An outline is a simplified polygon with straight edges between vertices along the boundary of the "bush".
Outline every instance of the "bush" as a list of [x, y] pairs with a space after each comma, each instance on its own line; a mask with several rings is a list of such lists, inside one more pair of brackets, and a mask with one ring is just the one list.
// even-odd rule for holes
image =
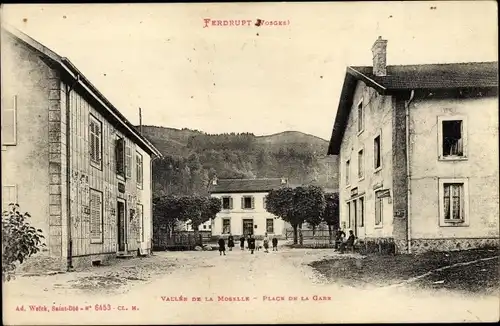
[[42, 234], [42, 230], [33, 228], [27, 220], [31, 217], [27, 212], [23, 214], [19, 212], [19, 205], [10, 203], [8, 211], [4, 211], [2, 215], [2, 282], [8, 281], [14, 278], [13, 274], [16, 268], [17, 264], [21, 264], [29, 257], [39, 252], [41, 248], [46, 245], [41, 240], [45, 238]]

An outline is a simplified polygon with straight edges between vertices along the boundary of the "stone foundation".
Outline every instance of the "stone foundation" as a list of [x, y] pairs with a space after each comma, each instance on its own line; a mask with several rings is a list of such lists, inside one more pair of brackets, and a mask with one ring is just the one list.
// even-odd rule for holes
[[499, 238], [456, 238], [452, 239], [411, 239], [411, 253], [420, 253], [430, 251], [443, 251], [464, 250], [480, 248], [489, 248], [487, 247], [495, 248], [499, 248]]
[[358, 246], [360, 247], [360, 251], [364, 254], [374, 253], [387, 254], [391, 254], [401, 253], [401, 248], [397, 248], [397, 242], [392, 238], [367, 238], [363, 239], [360, 239]]
[[94, 263], [100, 265], [106, 265], [113, 264], [117, 260], [115, 252], [111, 254], [100, 254], [92, 255], [77, 257], [73, 257], [72, 261], [73, 269], [77, 270], [85, 268], [92, 267]]

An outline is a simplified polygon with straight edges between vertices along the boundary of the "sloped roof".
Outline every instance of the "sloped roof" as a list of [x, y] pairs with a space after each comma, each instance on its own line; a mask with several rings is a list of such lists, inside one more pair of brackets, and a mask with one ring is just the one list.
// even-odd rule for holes
[[143, 149], [152, 154], [162, 157], [160, 151], [153, 145], [146, 138], [140, 134], [129, 120], [123, 116], [119, 110], [111, 104], [107, 98], [101, 93], [97, 89], [73, 64], [68, 58], [61, 56], [23, 32], [7, 24], [3, 23], [1, 28], [17, 40], [22, 42], [42, 55], [44, 59], [54, 63], [53, 68], [57, 69], [80, 85], [82, 90], [99, 104], [96, 108], [102, 111], [102, 113], [110, 117], [116, 123], [115, 126], [121, 127], [128, 135], [132, 139]]
[[438, 89], [498, 87], [498, 62], [474, 62], [470, 63], [429, 64], [415, 65], [407, 65], [387, 66], [387, 76], [374, 76], [372, 66], [354, 66], [348, 68], [362, 75], [358, 76], [365, 81], [371, 86], [380, 90], [390, 91], [416, 89]]
[[387, 76], [373, 76], [373, 66], [357, 66], [347, 67], [342, 90], [327, 154], [332, 155], [338, 155], [340, 151], [340, 143], [343, 137], [352, 104], [355, 89], [358, 81], [362, 81], [382, 95], [395, 95], [408, 94], [412, 90], [435, 90], [468, 89], [476, 88], [481, 89], [498, 89], [498, 62], [472, 62], [468, 63], [430, 64], [387, 66]]
[[217, 185], [212, 185], [210, 191], [212, 193], [236, 193], [259, 192], [267, 192], [285, 185], [287, 185], [287, 179], [285, 184], [282, 184], [282, 178], [262, 178], [260, 179], [220, 179], [217, 181]]

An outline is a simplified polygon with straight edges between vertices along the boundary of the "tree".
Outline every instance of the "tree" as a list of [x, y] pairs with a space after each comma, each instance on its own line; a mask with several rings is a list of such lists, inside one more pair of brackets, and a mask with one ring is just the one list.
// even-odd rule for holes
[[297, 231], [299, 224], [302, 224], [301, 216], [295, 215], [293, 211], [294, 209], [294, 189], [289, 187], [282, 187], [284, 188], [275, 189], [271, 190], [266, 197], [266, 210], [272, 214], [277, 216], [290, 223], [293, 228], [294, 232], [294, 244], [298, 243], [297, 242]]
[[182, 196], [180, 199], [180, 204], [182, 208], [182, 215], [185, 220], [190, 220], [194, 233], [195, 240], [199, 240], [199, 226], [209, 220], [215, 218], [216, 214], [221, 210], [222, 206], [221, 200], [217, 198], [213, 198], [201, 196]]
[[323, 220], [327, 223], [329, 232], [329, 240], [331, 244], [333, 241], [333, 229], [337, 229], [339, 226], [339, 198], [338, 193], [325, 193], [325, 199], [326, 203], [324, 212], [323, 213]]
[[178, 221], [185, 221], [185, 216], [184, 216], [182, 207], [178, 196], [170, 195], [159, 197], [153, 198], [153, 218], [154, 228], [159, 230], [166, 227], [167, 233], [170, 238], [174, 229], [175, 225]]
[[306, 187], [300, 187], [296, 188], [296, 214], [302, 215], [304, 219], [313, 229], [313, 235], [316, 228], [322, 221], [322, 217], [326, 204], [323, 190], [317, 186], [311, 185]]
[[2, 283], [11, 280], [17, 264], [21, 264], [29, 257], [39, 252], [41, 248], [47, 246], [42, 241], [44, 237], [41, 229], [35, 229], [27, 220], [31, 217], [29, 213], [20, 213], [18, 204], [9, 204], [9, 211], [4, 211], [2, 215]]

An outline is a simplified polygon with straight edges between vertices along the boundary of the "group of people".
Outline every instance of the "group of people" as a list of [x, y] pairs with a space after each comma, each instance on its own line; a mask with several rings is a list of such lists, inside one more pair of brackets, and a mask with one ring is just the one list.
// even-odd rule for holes
[[335, 249], [339, 249], [340, 253], [344, 253], [346, 248], [353, 248], [355, 243], [356, 238], [353, 231], [349, 229], [349, 237], [346, 237], [346, 235], [344, 231], [339, 228], [336, 232], [335, 239]]
[[[255, 250], [259, 250], [261, 246], [264, 248], [264, 252], [269, 252], [269, 244], [270, 240], [268, 234], [266, 233], [262, 242], [262, 246], [256, 244], [256, 240], [253, 234], [249, 234], [246, 238], [242, 235], [239, 240], [240, 240], [240, 249], [243, 250], [245, 249], [245, 241], [247, 244], [247, 248], [253, 255]], [[220, 255], [226, 255], [226, 242], [222, 236], [221, 236], [218, 241]], [[234, 241], [234, 237], [230, 233], [227, 240], [227, 245], [230, 252], [232, 249], [235, 246]], [[273, 237], [271, 241], [272, 245], [272, 250], [277, 252], [278, 240], [276, 237]]]

